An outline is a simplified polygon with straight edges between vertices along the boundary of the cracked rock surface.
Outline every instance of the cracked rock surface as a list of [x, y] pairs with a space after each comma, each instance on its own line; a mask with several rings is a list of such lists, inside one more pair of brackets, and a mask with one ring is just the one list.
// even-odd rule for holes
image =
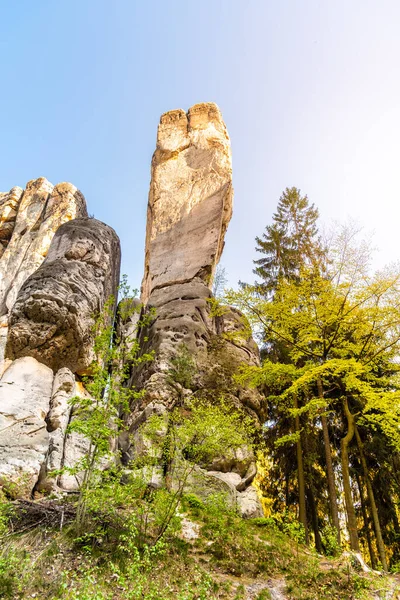
[[173, 110], [162, 115], [158, 129], [156, 150], [153, 155], [147, 217], [144, 278], [142, 284], [142, 300], [146, 303], [154, 289], [191, 280], [198, 274], [208, 284], [223, 250], [224, 236], [232, 214], [232, 174], [230, 140], [219, 109], [215, 103], [203, 103], [192, 106], [186, 114], [183, 110]]
[[12, 360], [22, 356], [31, 356], [52, 368], [54, 372], [63, 367], [70, 369], [74, 373], [84, 373], [93, 360], [93, 344], [92, 329], [94, 322], [94, 315], [100, 311], [110, 296], [116, 296], [119, 277], [120, 255], [120, 246], [118, 237], [112, 228], [95, 219], [81, 218], [65, 223], [59, 227], [52, 241], [46, 260], [25, 282], [20, 291], [13, 307], [9, 321], [9, 332], [5, 355]]

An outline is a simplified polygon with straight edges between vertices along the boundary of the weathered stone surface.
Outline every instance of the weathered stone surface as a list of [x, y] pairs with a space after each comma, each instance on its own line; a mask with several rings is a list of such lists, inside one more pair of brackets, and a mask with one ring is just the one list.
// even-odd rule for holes
[[52, 370], [29, 356], [15, 361], [5, 370], [0, 382], [0, 484], [7, 486], [14, 482], [18, 495], [30, 495], [36, 483], [48, 451], [49, 437], [45, 420], [49, 407], [53, 382], [53, 374]]
[[211, 464], [206, 467], [210, 470], [219, 471], [223, 473], [229, 473], [227, 472], [237, 473], [241, 478], [245, 476], [250, 466], [254, 460], [254, 456], [252, 450], [246, 447], [240, 447], [236, 449], [227, 448], [226, 453], [222, 456], [216, 457]]
[[176, 490], [182, 488], [185, 493], [192, 493], [199, 497], [203, 501], [207, 500], [210, 496], [217, 495], [223, 495], [227, 504], [232, 508], [236, 506], [238, 494], [234, 485], [226, 479], [204, 470], [197, 466], [187, 474], [187, 466], [186, 468], [183, 464], [181, 468], [175, 466], [169, 484], [172, 490]]
[[[211, 291], [201, 279], [196, 278], [189, 282], [169, 286], [153, 291], [148, 306], [155, 310], [155, 317], [150, 326], [142, 330], [140, 336], [141, 347], [144, 352], [154, 351], [155, 356], [153, 361], [142, 366], [133, 373], [131, 383], [139, 388], [144, 386], [147, 392], [144, 402], [161, 403], [170, 408], [189, 391], [182, 390], [178, 385], [171, 385], [169, 374], [172, 359], [178, 355], [183, 345], [193, 357], [197, 368], [193, 383], [193, 389], [207, 391], [214, 395], [219, 391], [236, 398], [238, 406], [245, 406], [252, 415], [261, 415], [263, 408], [260, 394], [254, 390], [245, 390], [232, 382], [232, 375], [241, 364], [259, 365], [259, 355], [258, 348], [237, 309], [227, 309], [221, 316], [212, 316], [210, 306]], [[131, 416], [131, 422], [134, 427], [136, 417], [143, 409], [143, 404], [137, 402]]]
[[54, 187], [44, 177], [28, 182], [24, 192], [20, 195], [20, 188], [12, 188], [3, 212], [10, 218], [14, 211], [16, 215], [11, 237], [0, 261], [0, 316], [7, 314], [12, 307], [22, 285], [30, 275], [36, 271], [46, 257], [50, 244], [55, 233], [61, 224], [74, 218], [87, 216], [85, 199], [76, 187], [68, 183], [60, 183]]
[[[142, 352], [154, 351], [154, 360], [133, 370], [130, 385], [146, 389], [146, 394], [141, 402], [136, 401], [128, 418], [129, 432], [133, 439], [137, 438], [137, 430], [146, 415], [146, 406], [164, 406], [168, 412], [192, 397], [205, 398], [213, 402], [222, 397], [238, 408], [243, 408], [258, 421], [263, 411], [261, 396], [254, 390], [244, 390], [231, 377], [241, 364], [259, 365], [259, 353], [248, 325], [241, 314], [234, 308], [213, 312], [210, 286], [214, 270], [222, 252], [225, 233], [232, 211], [231, 159], [229, 138], [219, 110], [213, 103], [193, 106], [186, 114], [183, 110], [172, 111], [162, 116], [158, 130], [157, 145], [153, 158], [147, 222], [145, 268], [142, 286], [142, 301], [156, 314], [152, 322], [138, 333]], [[186, 486], [196, 493], [197, 487], [203, 496], [213, 490], [226, 491], [233, 502], [237, 493], [249, 486], [256, 472], [253, 452], [244, 448], [218, 457], [209, 465], [199, 465]], [[171, 376], [174, 361], [184, 349], [192, 357], [195, 368], [186, 389]], [[136, 442], [125, 455], [132, 459], [142, 451]]]
[[14, 187], [7, 193], [0, 193], [0, 259], [3, 254], [5, 249], [8, 245], [15, 227], [15, 223], [20, 201], [22, 196], [23, 190], [18, 187]]
[[60, 183], [54, 187], [44, 177], [28, 182], [25, 190], [15, 186], [8, 194], [0, 194], [0, 365], [3, 360], [8, 331], [8, 316], [21, 287], [28, 277], [41, 265], [47, 254], [52, 239], [56, 231], [61, 224], [77, 217], [87, 216], [85, 199], [74, 185], [67, 183]]
[[242, 479], [239, 474], [232, 472], [209, 471], [208, 470], [207, 474], [214, 477], [218, 478], [225, 482], [231, 486], [236, 489], [241, 483]]
[[116, 296], [119, 278], [120, 258], [120, 249], [119, 240], [113, 229], [98, 220], [85, 218], [67, 222], [60, 226], [53, 239], [46, 259], [37, 271], [26, 280], [19, 293], [11, 313], [6, 355], [13, 359], [23, 356], [33, 356], [56, 371], [65, 366], [73, 372], [84, 372], [93, 361], [93, 346], [92, 329], [94, 322], [94, 315], [102, 309], [107, 299], [112, 295]]
[[218, 107], [212, 103], [203, 103], [191, 107], [187, 114], [182, 110], [176, 110], [165, 113], [161, 118], [158, 130], [157, 145], [152, 162], [152, 175], [149, 197], [146, 235], [145, 268], [142, 286], [142, 301], [147, 302], [153, 290], [168, 285], [192, 280], [197, 275], [208, 283], [223, 250], [224, 235], [232, 213], [232, 176], [230, 143], [227, 131]]
[[245, 518], [258, 518], [264, 516], [260, 500], [259, 500], [256, 488], [250, 485], [248, 488], [241, 493], [237, 494], [237, 504], [242, 517]]
[[[109, 296], [116, 293], [118, 283], [120, 254], [119, 241], [114, 231], [102, 223], [87, 218], [86, 203], [81, 193], [72, 184], [62, 183], [54, 187], [44, 177], [28, 183], [25, 191], [15, 187], [7, 194], [0, 194], [0, 338], [0, 403], [0, 482], [21, 480], [25, 492], [63, 488], [76, 489], [80, 475], [50, 477], [51, 471], [75, 464], [87, 447], [87, 441], [73, 433], [66, 435], [71, 409], [68, 400], [74, 395], [76, 386], [73, 371], [85, 369], [92, 360], [92, 336], [93, 315], [100, 310]], [[8, 359], [2, 361], [7, 340]], [[77, 393], [85, 393], [82, 387], [78, 384]]]
[[117, 340], [122, 340], [126, 347], [127, 352], [131, 351], [137, 336], [137, 331], [140, 314], [140, 310], [142, 305], [139, 299], [135, 298], [128, 298], [119, 302], [117, 310], [116, 335]]
[[[61, 466], [67, 469], [72, 469], [76, 468], [80, 461], [87, 453], [89, 449], [89, 439], [75, 431], [70, 431], [64, 436]], [[58, 488], [65, 491], [78, 491], [83, 479], [83, 472], [77, 471], [76, 473], [66, 470], [58, 476], [56, 483]], [[88, 393], [81, 383], [76, 383], [74, 392], [78, 396], [85, 397], [89, 397]], [[68, 422], [72, 423], [76, 416], [70, 413]], [[59, 456], [55, 456], [57, 461]]]
[[64, 446], [67, 427], [70, 419], [71, 407], [69, 401], [74, 395], [76, 386], [74, 376], [68, 368], [62, 368], [56, 374], [54, 378], [51, 399], [48, 413], [46, 417], [47, 429], [49, 433], [49, 444], [47, 456], [44, 467], [42, 469], [37, 487], [40, 491], [45, 490], [57, 490], [60, 475], [52, 475], [52, 471], [57, 471], [63, 466], [64, 452]]

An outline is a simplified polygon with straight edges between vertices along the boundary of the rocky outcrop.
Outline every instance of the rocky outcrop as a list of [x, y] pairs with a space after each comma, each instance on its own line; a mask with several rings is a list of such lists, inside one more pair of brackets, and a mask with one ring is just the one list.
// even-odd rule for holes
[[74, 373], [84, 373], [93, 361], [93, 337], [92, 333], [95, 315], [99, 313], [110, 296], [116, 296], [119, 277], [120, 257], [119, 239], [113, 229], [96, 219], [82, 218], [65, 223], [58, 229], [53, 239], [46, 259], [37, 271], [26, 280], [19, 293], [11, 313], [6, 356], [13, 359], [23, 356], [32, 356], [56, 371], [64, 366]]
[[[119, 447], [128, 472], [135, 468], [135, 460], [142, 457], [141, 476], [150, 473], [149, 486], [175, 485], [164, 458], [163, 449], [170, 431], [170, 411], [177, 406], [190, 411], [190, 399], [199, 398], [217, 402], [221, 396], [235, 409], [251, 414], [256, 424], [263, 418], [263, 403], [257, 391], [242, 389], [232, 376], [241, 364], [259, 365], [258, 350], [245, 319], [236, 309], [218, 306], [211, 294], [212, 278], [223, 249], [225, 233], [232, 213], [232, 174], [229, 136], [217, 105], [205, 102], [184, 110], [169, 111], [161, 117], [153, 160], [146, 234], [145, 263], [141, 301], [145, 304], [139, 319], [138, 300], [125, 300], [127, 311], [122, 311], [116, 325], [115, 340], [128, 340], [124, 367], [130, 368], [129, 386], [145, 394], [131, 394], [135, 399], [125, 417], [127, 428], [120, 434]], [[25, 190], [14, 188], [0, 198], [0, 484], [20, 486], [24, 493], [79, 489], [82, 474], [61, 468], [77, 465], [87, 449], [88, 439], [67, 426], [76, 419], [71, 398], [88, 394], [81, 382], [82, 375], [89, 375], [94, 358], [93, 327], [96, 318], [110, 296], [117, 296], [121, 252], [116, 232], [104, 223], [87, 217], [85, 199], [73, 185], [64, 182], [53, 187], [45, 178], [29, 181]], [[202, 497], [222, 490], [246, 517], [262, 514], [255, 489], [250, 487], [256, 473], [254, 454], [244, 445], [234, 451], [229, 448], [206, 463], [196, 465], [187, 484]], [[156, 433], [161, 443], [157, 446], [140, 428], [153, 415], [159, 415], [160, 425]], [[176, 359], [184, 355], [190, 368], [185, 377], [173, 376]], [[132, 357], [136, 349], [138, 327], [142, 357]], [[176, 461], [179, 470], [186, 460], [183, 454]], [[143, 358], [153, 353], [152, 361]]]
[[[132, 374], [130, 385], [147, 390], [142, 402], [136, 402], [127, 418], [131, 440], [137, 439], [139, 426], [155, 411], [150, 408], [163, 406], [166, 411], [194, 396], [215, 400], [222, 395], [240, 409], [245, 408], [257, 422], [263, 411], [260, 395], [255, 391], [244, 390], [234, 383], [232, 375], [240, 364], [259, 364], [258, 350], [243, 316], [233, 308], [216, 309], [210, 289], [214, 271], [223, 249], [224, 237], [232, 212], [231, 156], [229, 138], [218, 107], [213, 104], [200, 104], [193, 107], [186, 113], [180, 109], [162, 115], [158, 131], [157, 144], [152, 163], [152, 177], [149, 196], [144, 278], [142, 284], [142, 301], [156, 314], [151, 323], [140, 331], [140, 344], [143, 352], [154, 351], [154, 360], [139, 367]], [[249, 503], [238, 500], [251, 483], [256, 473], [254, 456], [245, 448], [216, 458], [210, 465], [200, 465], [192, 486], [202, 497], [215, 489], [227, 491], [230, 498], [247, 507], [243, 512], [250, 516]], [[171, 369], [175, 358], [186, 351], [195, 364], [192, 381], [185, 385], [171, 378]], [[128, 446], [124, 435], [124, 456], [127, 463], [143, 450], [136, 442]], [[259, 504], [253, 513], [260, 510]]]
[[53, 376], [51, 369], [30, 357], [25, 357], [17, 360], [10, 364], [2, 376], [0, 383], [0, 484], [4, 485], [12, 495], [23, 495], [30, 494], [39, 478], [39, 474], [47, 454], [49, 442], [49, 435], [46, 425], [46, 417], [49, 409], [52, 392]]
[[25, 191], [15, 186], [8, 194], [0, 194], [0, 356], [0, 363], [3, 359], [6, 341], [9, 313], [14, 304], [20, 289], [29, 276], [35, 272], [42, 263], [47, 255], [53, 236], [61, 224], [75, 218], [87, 216], [86, 203], [83, 196], [76, 187], [69, 183], [60, 183], [54, 186], [44, 178], [40, 178], [27, 183]]
[[[0, 311], [2, 316], [10, 311], [21, 287], [25, 280], [40, 266], [47, 254], [54, 234], [62, 223], [80, 217], [87, 216], [85, 199], [76, 187], [68, 183], [60, 183], [54, 187], [44, 177], [28, 182], [24, 193], [18, 188], [13, 188], [8, 196], [8, 201], [0, 207], [2, 211], [1, 220], [4, 214], [10, 216], [15, 212], [12, 233], [0, 261]], [[8, 210], [13, 205], [13, 211]]]
[[74, 397], [76, 390], [76, 384], [74, 375], [68, 368], [61, 368], [54, 377], [52, 389], [52, 393], [49, 407], [50, 409], [46, 416], [47, 430], [49, 434], [49, 440], [46, 459], [43, 464], [39, 479], [36, 488], [42, 491], [58, 490], [60, 479], [60, 475], [56, 474], [64, 465], [65, 453], [65, 440], [67, 428], [69, 423], [72, 409], [69, 401]]
[[20, 187], [14, 187], [7, 193], [0, 193], [0, 259], [9, 243], [15, 227], [15, 223], [19, 205], [23, 191]]
[[[14, 188], [8, 193], [0, 195], [0, 453], [0, 483], [13, 494], [29, 495], [35, 490], [77, 489], [77, 477], [55, 475], [55, 471], [66, 465], [71, 466], [82, 454], [86, 442], [66, 433], [71, 416], [70, 399], [76, 394], [86, 394], [82, 384], [76, 381], [75, 374], [88, 368], [93, 358], [93, 344], [92, 329], [95, 317], [110, 296], [116, 295], [119, 278], [120, 249], [118, 237], [110, 227], [87, 216], [85, 199], [71, 183], [62, 183], [53, 187], [46, 179], [40, 178], [28, 183], [25, 190]], [[3, 360], [5, 346], [7, 358]]]
[[192, 106], [186, 114], [183, 110], [173, 110], [162, 115], [158, 129], [156, 150], [153, 156], [147, 219], [144, 277], [142, 284], [142, 300], [147, 303], [153, 290], [177, 283], [191, 282], [196, 276], [209, 284], [223, 249], [225, 232], [232, 214], [232, 175], [230, 141], [219, 109], [214, 103], [204, 103]]

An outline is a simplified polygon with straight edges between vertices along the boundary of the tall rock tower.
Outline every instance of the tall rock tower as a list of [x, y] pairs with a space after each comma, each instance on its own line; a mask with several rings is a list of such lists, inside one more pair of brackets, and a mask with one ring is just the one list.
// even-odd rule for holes
[[[188, 111], [174, 110], [162, 115], [158, 129], [156, 150], [153, 156], [147, 222], [144, 278], [142, 284], [142, 300], [148, 310], [152, 309], [155, 315], [150, 325], [140, 332], [142, 350], [154, 352], [154, 360], [134, 370], [130, 385], [147, 390], [143, 402], [133, 404], [129, 417], [130, 435], [122, 439], [123, 452], [127, 462], [141, 452], [140, 425], [152, 414], [166, 414], [184, 398], [205, 398], [216, 402], [221, 395], [239, 408], [244, 408], [258, 422], [262, 412], [262, 403], [258, 392], [246, 390], [235, 384], [232, 376], [240, 364], [259, 364], [258, 349], [241, 314], [232, 308], [214, 311], [211, 290], [212, 278], [224, 246], [224, 238], [232, 213], [233, 194], [230, 140], [219, 109], [214, 103], [193, 105]], [[245, 517], [262, 514], [255, 490], [250, 485], [256, 473], [254, 456], [247, 447], [234, 453], [227, 449], [226, 456], [217, 457], [210, 465], [202, 465], [197, 475], [203, 475], [203, 485], [196, 483], [195, 490], [201, 494], [223, 489], [238, 503]], [[190, 355], [195, 363], [195, 374], [188, 390], [171, 380], [171, 367], [182, 352]]]
[[158, 129], [157, 144], [153, 158], [147, 217], [145, 267], [142, 285], [142, 301], [147, 303], [152, 292], [176, 284], [188, 282], [196, 278], [209, 284], [223, 249], [225, 233], [232, 214], [232, 172], [230, 140], [219, 109], [214, 103], [195, 104], [186, 114], [183, 110], [173, 110], [162, 115]]
[[[54, 472], [74, 464], [85, 452], [89, 440], [69, 430], [68, 425], [74, 417], [69, 398], [78, 395], [86, 396], [82, 376], [89, 373], [94, 357], [93, 322], [109, 298], [117, 294], [120, 263], [119, 238], [111, 227], [87, 216], [86, 204], [82, 194], [70, 183], [54, 185], [41, 178], [0, 195], [0, 485], [19, 484], [24, 495], [52, 489], [67, 490], [79, 488], [79, 478], [65, 473], [55, 476]], [[132, 469], [148, 446], [139, 427], [154, 413], [162, 415], [168, 431], [171, 410], [178, 406], [188, 408], [195, 399], [216, 403], [223, 397], [233, 407], [250, 414], [257, 426], [263, 418], [263, 400], [256, 390], [243, 389], [232, 376], [242, 364], [259, 365], [258, 349], [244, 318], [235, 308], [217, 307], [211, 293], [212, 279], [224, 245], [224, 238], [232, 213], [232, 168], [229, 136], [218, 107], [211, 102], [192, 106], [186, 114], [183, 110], [170, 111], [161, 117], [152, 167], [147, 219], [144, 276], [142, 284], [142, 312], [150, 318], [138, 330], [141, 353], [153, 352], [154, 360], [131, 368], [129, 386], [145, 391], [131, 406], [125, 417], [127, 428], [118, 436], [121, 461]], [[196, 476], [190, 484], [195, 492], [203, 495], [223, 491], [239, 506], [243, 516], [258, 516], [262, 511], [251, 483], [256, 473], [255, 460], [250, 448], [242, 447], [234, 451], [230, 448], [207, 464], [196, 465]], [[193, 365], [190, 380], [179, 381], [170, 375], [176, 360], [184, 354]], [[167, 485], [166, 473], [160, 456], [158, 485]], [[136, 321], [123, 322], [122, 317], [115, 327], [136, 331]]]

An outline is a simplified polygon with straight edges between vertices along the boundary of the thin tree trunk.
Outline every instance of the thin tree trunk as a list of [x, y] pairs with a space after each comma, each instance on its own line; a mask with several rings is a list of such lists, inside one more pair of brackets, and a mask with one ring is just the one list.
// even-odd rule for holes
[[[314, 492], [314, 488], [312, 474], [311, 470], [309, 468], [309, 463], [306, 459], [305, 464], [305, 480], [307, 481], [306, 494], [308, 513], [311, 518], [311, 522], [313, 531], [316, 550], [321, 554], [323, 550], [321, 538], [319, 532], [319, 527], [317, 509]], [[310, 451], [309, 446], [309, 435], [305, 431], [301, 436], [303, 449], [306, 457], [308, 456]]]
[[371, 509], [379, 555], [382, 566], [385, 571], [388, 571], [388, 566], [386, 556], [385, 546], [383, 541], [377, 508], [367, 465], [363, 448], [363, 444], [357, 427], [355, 424], [355, 431], [356, 439], [360, 455], [361, 463], [363, 468], [365, 481], [366, 483], [368, 498]]
[[348, 430], [346, 436], [341, 441], [341, 457], [343, 481], [345, 500], [351, 551], [360, 552], [359, 542], [358, 538], [356, 517], [351, 489], [348, 452], [348, 447], [354, 436], [355, 430], [354, 417], [349, 410], [347, 398], [344, 398], [343, 403], [344, 412], [347, 420]]
[[[328, 489], [330, 506], [332, 522], [337, 532], [337, 541], [339, 545], [341, 543], [340, 536], [340, 527], [338, 510], [336, 486], [335, 481], [335, 477], [332, 460], [330, 440], [327, 419], [323, 413], [321, 416], [325, 454], [327, 473]], [[318, 394], [321, 399], [324, 399], [323, 392], [322, 382], [319, 377], [317, 381], [318, 390]]]
[[[298, 440], [296, 444], [298, 479], [299, 507], [299, 521], [304, 525], [306, 545], [309, 541], [308, 528], [306, 510], [305, 487], [305, 482], [303, 460], [302, 446], [300, 432], [300, 419], [298, 414], [295, 415], [295, 430], [298, 435]], [[298, 403], [295, 395], [294, 402], [294, 408], [298, 409]]]
[[[286, 471], [285, 476], [285, 503], [287, 510], [289, 506], [289, 475]], [[287, 470], [287, 467], [286, 468]]]
[[321, 554], [323, 553], [322, 541], [319, 532], [319, 526], [317, 508], [313, 491], [311, 487], [307, 487], [307, 495], [308, 503], [310, 511], [311, 520], [314, 533], [315, 542], [315, 546], [318, 553]]
[[367, 541], [371, 562], [371, 567], [376, 570], [376, 563], [375, 554], [373, 550], [370, 530], [369, 525], [369, 521], [366, 508], [363, 490], [361, 479], [358, 473], [356, 473], [356, 479], [359, 491], [360, 496], [362, 513], [363, 517]]

